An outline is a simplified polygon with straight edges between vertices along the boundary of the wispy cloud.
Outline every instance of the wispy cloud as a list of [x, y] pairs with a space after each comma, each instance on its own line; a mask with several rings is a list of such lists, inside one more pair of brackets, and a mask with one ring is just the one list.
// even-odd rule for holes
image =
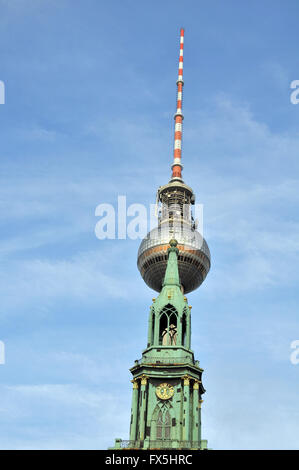
[[[201, 199], [204, 203], [204, 224], [205, 234], [212, 247], [212, 270], [203, 291], [212, 293], [216, 291], [226, 296], [255, 289], [272, 288], [281, 284], [287, 285], [298, 282], [299, 234], [299, 222], [296, 209], [299, 197], [296, 173], [291, 174], [290, 169], [299, 169], [298, 157], [299, 136], [293, 133], [273, 133], [266, 124], [255, 119], [248, 104], [234, 103], [232, 99], [220, 94], [209, 109], [203, 111], [198, 115], [200, 122], [196, 128], [187, 130], [188, 140], [194, 140], [196, 134], [199, 141], [199, 148], [193, 150], [189, 142], [187, 152], [196, 156], [190, 164], [200, 176]], [[213, 153], [212, 166], [209, 157]], [[215, 157], [218, 163], [215, 168]], [[204, 153], [208, 149], [208, 156]]]
[[26, 260], [11, 263], [8, 269], [0, 275], [1, 279], [2, 304], [1, 309], [3, 316], [27, 310], [30, 305], [37, 307], [38, 299], [40, 299], [42, 309], [53, 307], [53, 302], [64, 299], [72, 302], [79, 300], [87, 304], [100, 302], [105, 298], [129, 299], [133, 280], [119, 276], [108, 274], [105, 265], [111, 257], [112, 250], [109, 248], [95, 252], [79, 254], [71, 259], [59, 260], [34, 259]]
[[13, 439], [8, 441], [5, 436], [1, 436], [1, 448], [35, 449], [90, 448], [98, 449], [112, 446], [114, 437], [117, 437], [119, 430], [124, 431], [127, 426], [128, 414], [123, 411], [122, 402], [118, 396], [114, 396], [110, 391], [105, 393], [99, 388], [87, 388], [73, 384], [45, 384], [23, 385], [1, 386], [1, 402], [0, 413], [2, 424], [11, 427], [15, 427], [15, 434]]
[[[154, 202], [156, 187], [168, 181], [173, 151], [173, 118], [175, 99], [177, 21], [187, 24], [184, 105], [183, 173], [185, 182], [197, 192], [197, 201], [204, 204], [205, 235], [211, 249], [212, 269], [198, 292], [190, 294], [194, 348], [205, 370], [204, 378], [203, 434], [212, 448], [297, 448], [298, 370], [288, 363], [289, 342], [296, 338], [298, 294], [298, 107], [290, 105], [286, 81], [296, 70], [296, 2], [281, 16], [281, 8], [272, 5], [270, 22], [263, 22], [268, 7], [252, 1], [249, 6], [225, 4], [200, 6], [195, 2], [182, 12], [178, 1], [160, 2], [158, 16], [150, 3], [135, 2], [132, 9], [120, 0], [115, 3], [58, 1], [1, 0], [0, 39], [3, 44], [0, 79], [5, 81], [7, 98], [1, 109], [1, 172], [0, 179], [1, 239], [0, 253], [1, 339], [5, 340], [7, 360], [1, 371], [0, 434], [1, 448], [104, 448], [113, 444], [113, 437], [128, 437], [131, 396], [129, 361], [139, 356], [146, 343], [148, 306], [153, 293], [141, 281], [136, 265], [137, 241], [99, 242], [94, 235], [96, 206], [102, 202], [116, 203], [118, 194], [126, 194], [129, 202]], [[203, 27], [198, 28], [199, 12]], [[252, 29], [251, 14], [256, 20]]]

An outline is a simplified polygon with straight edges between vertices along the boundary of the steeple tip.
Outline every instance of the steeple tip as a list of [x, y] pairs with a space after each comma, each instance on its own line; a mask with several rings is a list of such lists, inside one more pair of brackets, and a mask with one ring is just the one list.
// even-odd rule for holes
[[178, 243], [176, 239], [171, 239], [169, 243], [170, 246], [167, 251], [168, 257], [167, 265], [166, 269], [165, 274], [163, 285], [162, 287], [167, 286], [175, 286], [173, 285], [180, 287], [180, 282], [178, 266], [178, 258], [179, 250], [177, 247]]

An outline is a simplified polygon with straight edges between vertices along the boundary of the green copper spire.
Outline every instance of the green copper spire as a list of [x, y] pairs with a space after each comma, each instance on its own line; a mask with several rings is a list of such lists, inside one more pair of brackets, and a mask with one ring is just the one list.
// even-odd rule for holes
[[148, 332], [147, 347], [142, 353], [142, 358], [135, 361], [134, 366], [130, 369], [133, 376], [133, 387], [130, 432], [130, 439], [126, 441], [116, 440], [115, 448], [152, 449], [201, 449], [205, 447], [205, 443], [201, 438], [201, 398], [205, 390], [202, 384], [202, 370], [199, 366], [199, 362], [194, 359], [194, 355], [191, 349], [191, 308], [181, 289], [178, 265], [179, 250], [177, 241], [173, 239], [169, 242], [167, 266], [161, 291], [150, 307], [148, 322]]
[[[168, 259], [162, 289], [160, 293], [153, 303], [150, 310], [148, 336], [148, 342], [147, 347], [155, 347], [153, 348], [181, 346], [190, 350], [190, 311], [186, 297], [182, 294], [178, 266], [178, 257], [179, 251], [176, 240], [172, 239], [169, 243], [169, 247], [167, 251], [168, 255]], [[178, 347], [170, 354], [180, 354]], [[152, 351], [151, 354], [156, 354], [157, 351]]]
[[164, 279], [163, 286], [175, 286], [173, 285], [180, 287], [180, 283], [178, 267], [178, 255], [179, 251], [177, 247], [177, 240], [173, 239], [169, 241], [170, 247], [167, 251], [168, 255], [168, 261]]

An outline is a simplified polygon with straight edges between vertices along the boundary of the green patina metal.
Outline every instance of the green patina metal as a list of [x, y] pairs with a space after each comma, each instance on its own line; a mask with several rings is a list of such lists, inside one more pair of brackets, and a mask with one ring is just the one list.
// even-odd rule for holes
[[168, 250], [168, 260], [162, 289], [157, 299], [153, 299], [153, 303], [150, 309], [148, 325], [148, 342], [141, 359], [135, 362], [134, 366], [130, 369], [133, 376], [133, 388], [130, 433], [129, 441], [116, 440], [116, 448], [122, 448], [151, 449], [155, 448], [194, 449], [201, 449], [206, 447], [206, 441], [201, 440], [201, 398], [205, 390], [202, 384], [202, 370], [199, 366], [199, 362], [194, 360], [194, 354], [191, 348], [191, 309], [181, 289], [178, 267], [178, 256], [179, 252], [176, 240], [171, 240]]

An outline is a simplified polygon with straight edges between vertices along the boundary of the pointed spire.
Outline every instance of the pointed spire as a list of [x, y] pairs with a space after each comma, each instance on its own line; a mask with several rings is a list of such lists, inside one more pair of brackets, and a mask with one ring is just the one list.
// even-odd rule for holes
[[184, 30], [183, 27], [180, 31], [180, 44], [179, 65], [177, 85], [177, 108], [176, 113], [174, 117], [175, 121], [174, 144], [174, 159], [172, 167], [172, 179], [181, 179], [182, 177], [181, 173], [182, 169], [181, 158], [182, 134], [182, 122], [184, 118], [182, 111], [182, 106], [183, 84], [184, 86], [183, 77], [183, 59], [184, 37]]
[[173, 239], [169, 241], [170, 247], [167, 251], [168, 255], [168, 260], [164, 278], [163, 287], [166, 286], [176, 286], [180, 287], [180, 282], [178, 266], [178, 257], [179, 251], [177, 247], [177, 243], [179, 243], [174, 239]]

